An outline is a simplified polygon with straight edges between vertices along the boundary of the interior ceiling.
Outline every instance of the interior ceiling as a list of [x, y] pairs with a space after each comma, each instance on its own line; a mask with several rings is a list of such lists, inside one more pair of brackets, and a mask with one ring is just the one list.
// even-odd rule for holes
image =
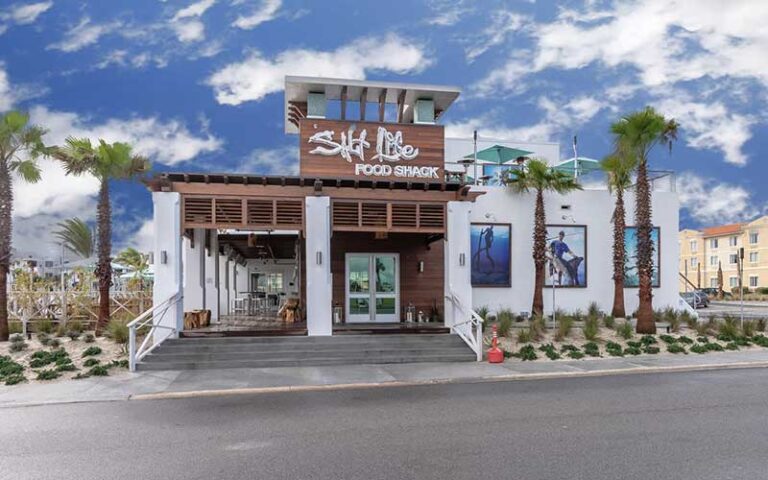
[[282, 234], [278, 235], [262, 234], [219, 234], [218, 239], [220, 248], [224, 248], [225, 245], [229, 245], [238, 253], [247, 259], [295, 259], [295, 247], [298, 236], [297, 234]]

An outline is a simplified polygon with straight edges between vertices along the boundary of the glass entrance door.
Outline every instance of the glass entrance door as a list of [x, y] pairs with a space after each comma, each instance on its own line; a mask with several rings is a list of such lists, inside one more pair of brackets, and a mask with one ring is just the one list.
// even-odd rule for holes
[[377, 322], [381, 323], [399, 322], [399, 258], [397, 254], [365, 254], [355, 253], [346, 255], [346, 317], [348, 322], [353, 323]]

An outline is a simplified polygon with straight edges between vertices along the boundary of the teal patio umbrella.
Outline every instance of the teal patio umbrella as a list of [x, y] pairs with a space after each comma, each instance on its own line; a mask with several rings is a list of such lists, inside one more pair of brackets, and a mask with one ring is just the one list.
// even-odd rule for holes
[[[533, 153], [532, 152], [501, 145], [494, 145], [477, 152], [477, 157], [478, 163], [491, 163], [501, 165], [514, 160], [518, 158], [527, 156]], [[474, 158], [474, 154], [470, 154], [463, 157], [470, 160]]]

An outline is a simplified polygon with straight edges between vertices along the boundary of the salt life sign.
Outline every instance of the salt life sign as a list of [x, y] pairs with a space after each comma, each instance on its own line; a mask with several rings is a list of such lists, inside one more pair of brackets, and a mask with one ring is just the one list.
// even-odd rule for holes
[[300, 123], [300, 174], [307, 176], [322, 176], [328, 178], [373, 177], [380, 179], [438, 182], [443, 181], [444, 155], [444, 128], [439, 125], [393, 124], [304, 118]]

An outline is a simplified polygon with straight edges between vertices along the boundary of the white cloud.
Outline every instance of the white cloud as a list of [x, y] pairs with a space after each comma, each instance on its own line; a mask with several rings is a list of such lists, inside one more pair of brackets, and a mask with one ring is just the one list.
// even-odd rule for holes
[[281, 175], [294, 175], [298, 174], [298, 149], [294, 146], [287, 146], [271, 149], [256, 149], [251, 152], [245, 160], [236, 167], [236, 172], [246, 174]]
[[201, 0], [188, 6], [177, 11], [171, 21], [171, 26], [180, 42], [196, 42], [205, 39], [205, 27], [200, 19], [206, 11], [212, 7], [216, 0]]
[[502, 44], [509, 34], [519, 30], [531, 20], [527, 16], [514, 12], [506, 10], [499, 10], [493, 13], [492, 22], [477, 39], [465, 50], [465, 54], [468, 61], [471, 62], [488, 50], [498, 45]]
[[756, 205], [749, 191], [741, 186], [705, 178], [691, 172], [683, 172], [677, 178], [677, 190], [681, 208], [687, 210], [692, 218], [700, 224], [715, 224], [730, 223], [748, 220], [760, 214], [762, 209]]
[[131, 238], [123, 246], [123, 248], [128, 247], [132, 247], [142, 252], [150, 252], [154, 251], [154, 237], [155, 227], [153, 219], [149, 218], [144, 220]]
[[452, 26], [458, 23], [464, 15], [471, 13], [473, 9], [467, 6], [465, 0], [430, 0], [428, 4], [433, 15], [427, 19], [427, 23], [431, 25], [444, 26]]
[[177, 120], [164, 121], [156, 117], [137, 117], [126, 119], [110, 119], [97, 125], [87, 118], [73, 112], [54, 111], [37, 105], [30, 110], [33, 122], [46, 126], [49, 130], [45, 142], [52, 144], [62, 144], [67, 136], [86, 137], [95, 140], [101, 138], [108, 142], [123, 141], [133, 145], [137, 153], [148, 156], [151, 160], [168, 165], [173, 165], [190, 160], [201, 154], [217, 151], [222, 145], [222, 141], [209, 133], [198, 135], [191, 132], [184, 123]]
[[356, 40], [331, 52], [301, 49], [283, 51], [273, 59], [267, 58], [258, 52], [253, 52], [244, 61], [228, 65], [208, 77], [207, 84], [213, 87], [217, 101], [221, 104], [238, 105], [247, 101], [257, 101], [269, 94], [282, 91], [285, 75], [303, 75], [355, 79], [364, 79], [369, 71], [384, 70], [400, 74], [418, 72], [427, 67], [430, 63], [421, 47], [411, 43], [396, 35], [391, 34], [381, 38], [365, 38]]
[[706, 103], [677, 98], [668, 98], [658, 103], [658, 110], [667, 116], [674, 118], [680, 123], [683, 136], [688, 146], [698, 149], [716, 149], [722, 151], [726, 162], [736, 165], [742, 166], [747, 163], [747, 157], [743, 150], [744, 145], [751, 137], [751, 127], [756, 121], [750, 116], [733, 113], [721, 102]]
[[55, 49], [69, 53], [74, 52], [93, 44], [97, 42], [100, 37], [119, 27], [120, 22], [114, 22], [103, 24], [92, 24], [88, 17], [84, 17], [78, 24], [66, 32], [62, 40], [47, 47], [49, 49]]
[[248, 14], [238, 16], [232, 25], [242, 29], [250, 30], [261, 24], [274, 19], [277, 15], [279, 10], [282, 5], [282, 0], [262, 0], [260, 6]]
[[20, 25], [27, 25], [35, 22], [39, 16], [54, 6], [52, 1], [46, 1], [28, 4], [15, 5], [4, 11], [0, 11], [0, 36], [6, 31], [11, 24]]
[[4, 69], [2, 64], [0, 64], [0, 112], [8, 110], [13, 106], [14, 101], [13, 94], [8, 76]]

